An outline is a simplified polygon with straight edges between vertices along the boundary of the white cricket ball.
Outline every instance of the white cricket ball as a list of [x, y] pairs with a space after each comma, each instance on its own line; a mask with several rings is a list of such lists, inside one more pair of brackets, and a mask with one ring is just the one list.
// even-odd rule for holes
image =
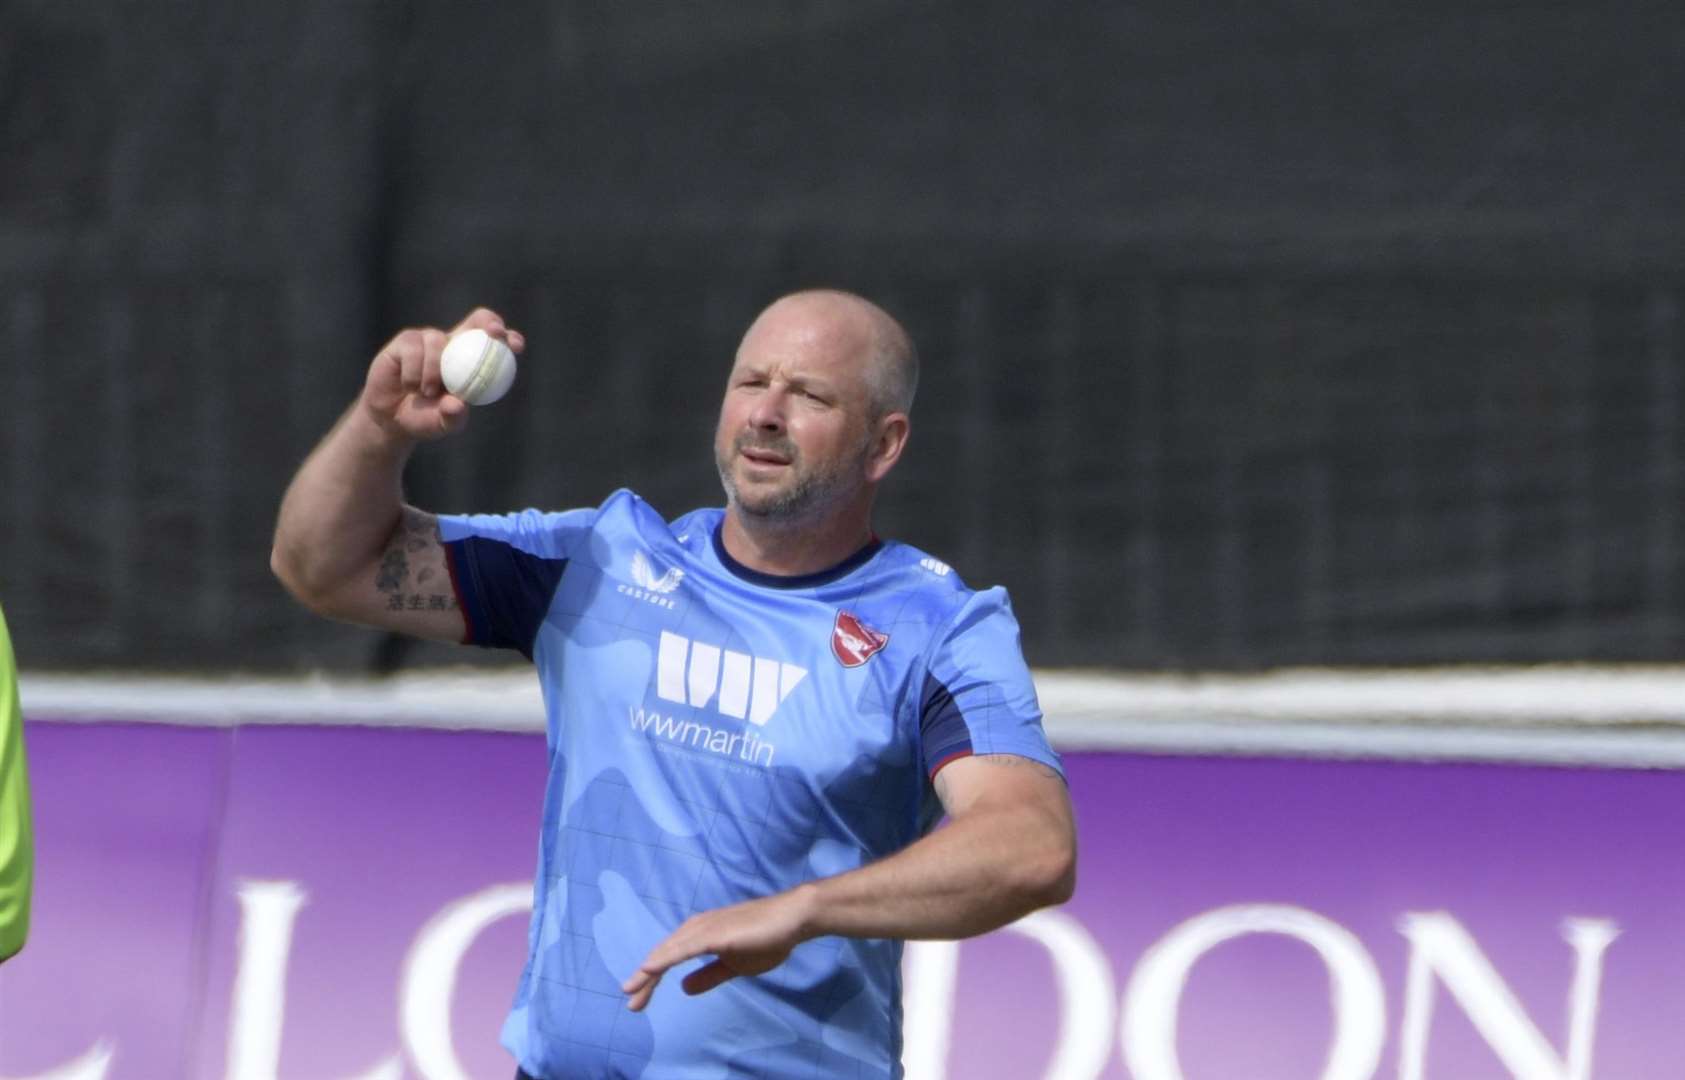
[[441, 355], [441, 376], [446, 390], [470, 405], [490, 404], [502, 398], [510, 388], [516, 375], [516, 356], [505, 343], [491, 336], [481, 329], [475, 328], [458, 333], [448, 341]]

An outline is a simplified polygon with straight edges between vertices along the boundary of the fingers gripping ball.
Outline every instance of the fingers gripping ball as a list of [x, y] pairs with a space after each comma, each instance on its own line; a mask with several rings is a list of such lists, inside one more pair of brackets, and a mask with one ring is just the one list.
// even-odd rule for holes
[[451, 338], [442, 352], [440, 373], [446, 390], [470, 405], [480, 405], [494, 403], [506, 394], [515, 378], [517, 365], [515, 355], [505, 343], [489, 335], [483, 330], [475, 328], [463, 331]]

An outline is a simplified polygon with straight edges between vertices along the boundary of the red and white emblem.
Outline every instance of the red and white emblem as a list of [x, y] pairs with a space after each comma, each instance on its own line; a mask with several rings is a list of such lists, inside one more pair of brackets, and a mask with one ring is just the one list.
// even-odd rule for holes
[[855, 616], [847, 612], [839, 611], [835, 621], [831, 642], [834, 655], [843, 666], [851, 668], [862, 665], [887, 644], [890, 636], [869, 628]]

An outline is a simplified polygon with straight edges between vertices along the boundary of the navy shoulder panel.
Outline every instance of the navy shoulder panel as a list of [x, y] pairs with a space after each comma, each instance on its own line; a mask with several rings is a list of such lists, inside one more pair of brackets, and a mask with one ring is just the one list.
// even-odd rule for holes
[[495, 648], [514, 648], [531, 660], [536, 637], [569, 560], [533, 555], [501, 540], [472, 536], [444, 543], [453, 580], [466, 617], [469, 644]]

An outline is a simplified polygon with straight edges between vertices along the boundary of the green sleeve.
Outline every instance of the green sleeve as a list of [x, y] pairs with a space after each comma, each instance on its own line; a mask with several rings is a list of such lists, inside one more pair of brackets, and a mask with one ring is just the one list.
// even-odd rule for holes
[[0, 961], [22, 949], [28, 931], [33, 870], [33, 843], [28, 781], [26, 769], [14, 656], [3, 616], [0, 612]]

